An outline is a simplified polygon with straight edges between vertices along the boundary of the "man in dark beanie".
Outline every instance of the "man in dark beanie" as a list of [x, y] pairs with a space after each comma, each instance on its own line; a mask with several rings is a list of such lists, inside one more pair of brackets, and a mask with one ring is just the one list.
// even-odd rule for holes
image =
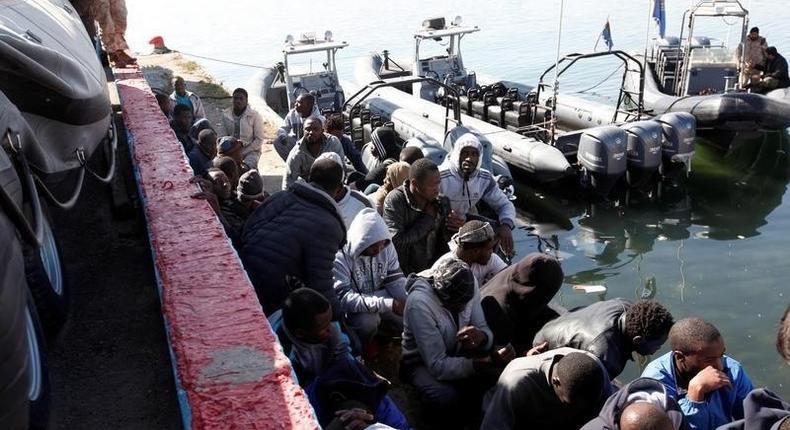
[[263, 181], [257, 170], [253, 169], [241, 175], [236, 191], [236, 199], [251, 212], [259, 206], [269, 195], [263, 190]]
[[412, 285], [405, 304], [400, 379], [413, 384], [419, 393], [422, 405], [431, 417], [440, 418], [444, 428], [458, 428], [457, 424], [465, 419], [463, 411], [474, 412], [478, 410], [483, 391], [488, 388], [478, 377], [493, 361], [487, 354], [492, 344], [493, 336], [486, 323], [480, 304], [479, 294], [473, 274], [466, 264], [458, 260], [450, 259], [438, 267], [431, 278], [418, 278]]
[[500, 345], [512, 344], [516, 350], [517, 355], [521, 356], [531, 348], [534, 336], [545, 323], [558, 316], [558, 312], [549, 307], [549, 303], [562, 285], [564, 276], [559, 262], [554, 258], [543, 253], [535, 252], [526, 256], [517, 263], [501, 271], [481, 288], [482, 309], [495, 337], [495, 344]]
[[246, 164], [243, 160], [244, 159], [243, 146], [242, 142], [232, 136], [222, 136], [217, 143], [217, 155], [231, 158], [236, 163], [240, 175], [245, 173], [250, 170], [251, 167]]
[[203, 129], [198, 135], [198, 143], [188, 154], [189, 163], [193, 170], [195, 176], [206, 177], [208, 168], [213, 167], [213, 160], [217, 153], [217, 137], [215, 132], [210, 129]]

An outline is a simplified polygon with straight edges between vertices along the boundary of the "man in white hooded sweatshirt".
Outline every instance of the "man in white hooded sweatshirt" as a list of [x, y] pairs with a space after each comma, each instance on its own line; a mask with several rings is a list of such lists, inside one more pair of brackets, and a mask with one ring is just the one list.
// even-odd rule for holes
[[496, 229], [503, 249], [510, 256], [513, 252], [513, 244], [512, 231], [516, 214], [514, 205], [499, 187], [492, 173], [481, 167], [481, 159], [483, 155], [483, 146], [477, 137], [469, 130], [464, 131], [460, 127], [448, 136], [453, 148], [451, 152], [439, 167], [441, 180], [441, 193], [449, 198], [454, 215], [468, 220], [467, 214], [477, 215], [476, 205], [481, 200], [487, 204], [497, 215], [499, 224]]
[[347, 243], [337, 253], [334, 265], [334, 288], [349, 327], [362, 343], [372, 339], [382, 321], [387, 320], [395, 324], [397, 330], [402, 330], [402, 318], [406, 297], [406, 280], [400, 268], [396, 251], [391, 242], [391, 237], [387, 227], [380, 215], [374, 209], [365, 208], [356, 215], [347, 232]]

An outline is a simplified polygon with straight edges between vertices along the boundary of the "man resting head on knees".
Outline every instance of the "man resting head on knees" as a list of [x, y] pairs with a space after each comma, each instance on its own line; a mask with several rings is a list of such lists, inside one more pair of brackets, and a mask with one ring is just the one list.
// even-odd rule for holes
[[619, 422], [620, 426], [620, 430], [676, 430], [672, 422], [663, 410], [650, 403], [644, 402], [633, 403], [624, 409]]
[[486, 411], [481, 430], [500, 430], [530, 428], [561, 430], [566, 429], [578, 429], [598, 413], [604, 400], [610, 393], [610, 380], [601, 362], [593, 355], [587, 352], [570, 348], [560, 348], [541, 354], [519, 358], [511, 361], [500, 376], [496, 385], [486, 396], [483, 406]]

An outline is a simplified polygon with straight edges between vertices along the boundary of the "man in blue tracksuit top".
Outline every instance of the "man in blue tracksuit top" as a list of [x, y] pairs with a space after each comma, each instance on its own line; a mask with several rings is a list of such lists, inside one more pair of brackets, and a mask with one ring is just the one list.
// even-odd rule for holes
[[669, 395], [675, 398], [692, 429], [711, 430], [744, 416], [743, 401], [753, 388], [752, 383], [738, 361], [724, 355], [725, 347], [722, 336], [714, 326], [699, 318], [689, 318], [677, 321], [669, 333], [669, 339], [672, 350], [650, 363], [641, 376], [655, 379], [663, 383]]

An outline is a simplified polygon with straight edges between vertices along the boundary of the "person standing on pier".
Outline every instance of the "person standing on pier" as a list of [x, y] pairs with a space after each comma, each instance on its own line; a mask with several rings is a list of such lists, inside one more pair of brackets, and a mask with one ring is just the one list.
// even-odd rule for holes
[[244, 162], [252, 168], [257, 168], [261, 152], [261, 148], [263, 141], [263, 121], [261, 115], [248, 104], [248, 94], [246, 90], [242, 88], [236, 88], [232, 94], [233, 99], [232, 106], [223, 111], [222, 124], [224, 131], [223, 136], [232, 136], [240, 140], [243, 145]]

